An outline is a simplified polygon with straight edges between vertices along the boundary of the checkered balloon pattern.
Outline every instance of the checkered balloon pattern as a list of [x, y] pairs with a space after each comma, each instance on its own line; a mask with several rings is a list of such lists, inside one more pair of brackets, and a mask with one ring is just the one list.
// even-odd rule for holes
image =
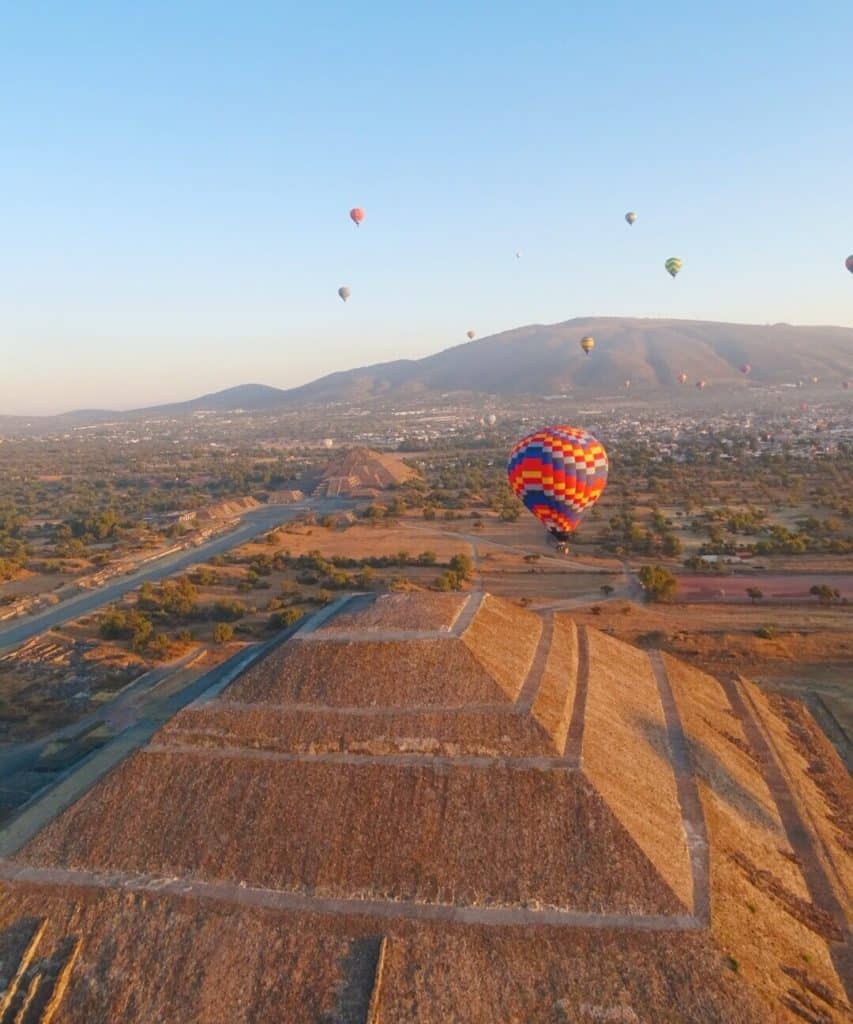
[[507, 473], [510, 486], [528, 509], [558, 538], [563, 538], [577, 528], [584, 514], [598, 499], [605, 488], [608, 474], [608, 459], [603, 445], [583, 429], [561, 425], [545, 427], [518, 442], [513, 448], [508, 462]]

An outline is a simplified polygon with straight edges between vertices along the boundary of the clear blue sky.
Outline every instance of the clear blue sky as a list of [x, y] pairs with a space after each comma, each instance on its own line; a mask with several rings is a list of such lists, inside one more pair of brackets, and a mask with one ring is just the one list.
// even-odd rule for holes
[[[853, 7], [845, 0], [820, 4], [738, 3], [699, 4], [446, 2], [394, 3], [75, 2], [34, 0], [0, 7], [0, 412], [42, 412], [85, 406], [123, 407], [179, 398], [250, 380], [290, 387], [332, 370], [389, 358], [420, 356], [462, 341], [468, 327], [483, 335], [523, 324], [596, 314], [673, 316], [750, 321], [853, 324], [853, 278], [842, 265], [853, 248]], [[662, 268], [670, 254], [684, 258], [684, 271], [674, 283]], [[368, 219], [359, 231], [347, 219], [350, 206], [364, 206]], [[341, 283], [354, 289], [346, 306], [335, 295]], [[629, 208], [641, 215], [633, 229], [622, 218]]]

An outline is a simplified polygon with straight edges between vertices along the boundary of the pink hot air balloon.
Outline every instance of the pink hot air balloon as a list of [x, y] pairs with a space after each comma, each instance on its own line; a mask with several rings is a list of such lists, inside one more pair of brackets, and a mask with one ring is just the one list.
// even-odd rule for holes
[[707, 384], [705, 380], [698, 380], [695, 385], [698, 390], [703, 390], [706, 388]]
[[742, 374], [747, 375], [751, 372], [752, 368], [751, 364], [747, 363], [743, 363], [739, 369]]
[[363, 209], [359, 207], [351, 208], [349, 215], [352, 221], [359, 227], [365, 217], [365, 213]]

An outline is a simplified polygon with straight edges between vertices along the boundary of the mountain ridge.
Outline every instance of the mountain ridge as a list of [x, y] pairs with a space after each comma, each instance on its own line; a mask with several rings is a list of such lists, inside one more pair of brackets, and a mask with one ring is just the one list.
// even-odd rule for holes
[[[81, 424], [116, 417], [189, 414], [204, 411], [263, 411], [325, 402], [365, 400], [453, 392], [471, 392], [506, 396], [563, 392], [599, 395], [618, 393], [629, 380], [632, 388], [645, 394], [671, 390], [683, 372], [691, 383], [702, 378], [712, 385], [746, 387], [747, 380], [766, 385], [790, 383], [815, 376], [827, 383], [839, 383], [853, 376], [853, 328], [825, 325], [807, 326], [784, 324], [762, 325], [661, 318], [581, 317], [555, 324], [529, 324], [448, 348], [419, 359], [398, 359], [330, 373], [289, 390], [256, 383], [238, 385], [183, 401], [121, 411], [77, 410], [52, 417], [0, 417], [7, 420], [58, 419]], [[588, 358], [578, 346], [581, 336], [592, 333], [597, 346]], [[753, 365], [748, 379], [739, 369], [744, 362]]]

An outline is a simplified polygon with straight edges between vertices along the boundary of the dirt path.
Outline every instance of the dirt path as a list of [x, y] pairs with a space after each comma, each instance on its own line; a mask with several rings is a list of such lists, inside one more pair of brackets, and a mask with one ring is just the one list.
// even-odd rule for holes
[[319, 897], [228, 882], [209, 882], [187, 878], [170, 877], [166, 878], [119, 872], [102, 873], [77, 869], [35, 867], [0, 860], [0, 880], [40, 885], [120, 890], [183, 897], [278, 910], [337, 915], [435, 921], [492, 926], [542, 925], [575, 928], [616, 929], [641, 932], [654, 931], [697, 931], [705, 927], [692, 916], [600, 914], [551, 908], [466, 906], [378, 899]]
[[659, 651], [651, 651], [649, 657], [657, 684], [665, 719], [671, 762], [676, 782], [678, 800], [689, 851], [693, 888], [693, 911], [695, 916], [706, 925], [710, 923], [710, 868], [708, 835], [697, 784], [687, 742], [664, 663]]
[[563, 756], [582, 767], [582, 746], [590, 666], [588, 636], [586, 628], [573, 623], [576, 632], [578, 656], [578, 663], [574, 702]]
[[554, 614], [542, 615], [542, 629], [537, 647], [521, 689], [516, 705], [518, 713], [529, 713], [539, 688], [552, 643], [554, 628]]

